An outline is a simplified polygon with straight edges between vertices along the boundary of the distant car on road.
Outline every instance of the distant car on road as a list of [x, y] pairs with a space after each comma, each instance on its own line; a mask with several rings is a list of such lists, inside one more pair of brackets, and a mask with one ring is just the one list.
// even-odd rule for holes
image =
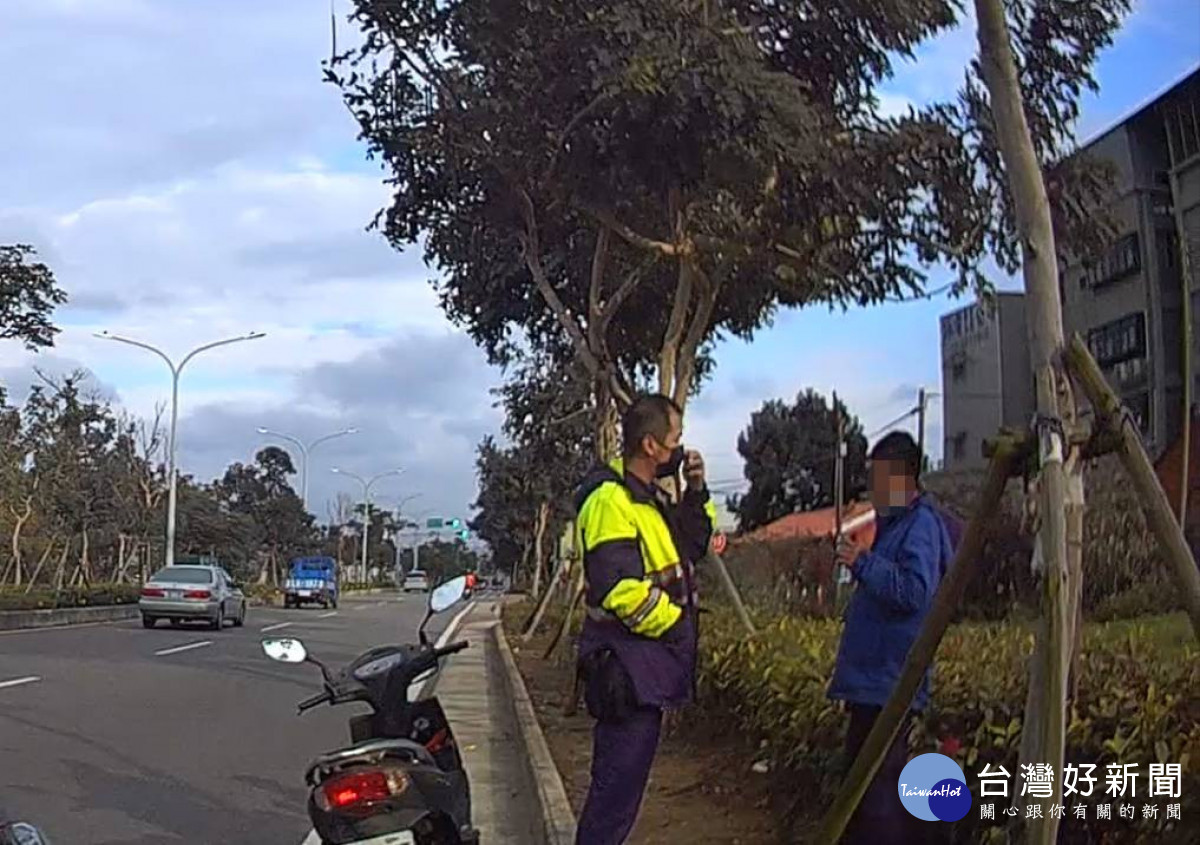
[[431, 589], [427, 573], [421, 570], [411, 570], [406, 574], [403, 584], [403, 591], [408, 592], [412, 591], [427, 592]]
[[213, 630], [221, 630], [226, 620], [231, 620], [235, 627], [241, 627], [245, 622], [247, 611], [246, 598], [240, 587], [224, 570], [217, 566], [174, 565], [160, 570], [142, 588], [139, 605], [144, 627], [151, 628], [161, 619], [169, 619], [173, 625], [186, 621], [205, 620]]

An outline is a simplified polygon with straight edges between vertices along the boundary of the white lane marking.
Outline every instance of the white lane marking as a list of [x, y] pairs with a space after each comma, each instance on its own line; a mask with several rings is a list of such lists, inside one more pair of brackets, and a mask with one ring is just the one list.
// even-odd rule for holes
[[330, 618], [338, 615], [338, 611], [331, 611], [319, 615], [315, 618], [321, 619]]
[[[454, 617], [435, 643], [435, 648], [441, 648], [448, 642], [463, 619], [476, 603], [472, 601]], [[299, 845], [321, 845], [321, 839], [313, 829]], [[422, 682], [413, 700], [423, 697], [426, 689], [436, 678], [436, 674]]]
[[283, 622], [261, 628], [261, 632], [264, 633], [292, 626], [294, 622]]
[[26, 677], [18, 678], [0, 682], [0, 689], [14, 687], [37, 682], [43, 680], [38, 676], [28, 676]]
[[155, 656], [165, 656], [196, 649], [213, 645], [211, 641], [201, 641], [184, 645], [155, 652]]

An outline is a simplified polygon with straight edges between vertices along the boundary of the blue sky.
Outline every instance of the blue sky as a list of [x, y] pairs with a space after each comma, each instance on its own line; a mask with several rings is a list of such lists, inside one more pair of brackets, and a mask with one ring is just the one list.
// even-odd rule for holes
[[[488, 391], [501, 377], [441, 313], [418, 254], [397, 254], [364, 228], [389, 194], [374, 163], [365, 162], [353, 125], [333, 89], [320, 83], [319, 62], [328, 55], [328, 0], [205, 0], [6, 0], [0, 4], [0, 73], [22, 84], [0, 87], [0, 113], [23, 116], [19, 126], [0, 135], [0, 242], [33, 242], [73, 299], [58, 315], [63, 332], [54, 351], [31, 357], [12, 344], [0, 344], [0, 380], [19, 396], [35, 378], [33, 365], [52, 372], [82, 367], [92, 371], [97, 388], [135, 414], [148, 415], [170, 395], [166, 367], [148, 354], [91, 336], [103, 328], [156, 344], [177, 357], [200, 343], [257, 329], [268, 337], [199, 356], [184, 372], [179, 445], [183, 470], [206, 480], [263, 445], [259, 425], [311, 438], [352, 425], [361, 433], [323, 445], [310, 470], [313, 509], [324, 518], [328, 502], [351, 490], [328, 470], [336, 463], [364, 475], [401, 465], [406, 475], [379, 486], [383, 504], [420, 491], [420, 508], [462, 515], [474, 497], [474, 447], [501, 423]], [[714, 479], [740, 477], [735, 438], [764, 399], [792, 396], [804, 387], [839, 391], [870, 431], [912, 406], [918, 386], [939, 387], [937, 317], [958, 303], [942, 299], [835, 313], [818, 310], [782, 313], [750, 343], [721, 343], [716, 374], [689, 411], [687, 439], [706, 452]], [[1098, 69], [1102, 92], [1086, 98], [1080, 136], [1091, 137], [1200, 63], [1200, 1], [1143, 0]], [[975, 49], [973, 28], [965, 27], [927, 45], [886, 88], [885, 102], [894, 109], [951, 95]], [[940, 408], [931, 406], [930, 443], [940, 447]]]

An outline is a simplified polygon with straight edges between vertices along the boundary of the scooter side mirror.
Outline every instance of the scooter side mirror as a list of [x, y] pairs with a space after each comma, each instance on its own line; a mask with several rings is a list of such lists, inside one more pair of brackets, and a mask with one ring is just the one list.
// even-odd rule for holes
[[428, 604], [429, 611], [434, 614], [444, 612], [463, 599], [467, 589], [467, 576], [459, 576], [444, 583], [430, 593]]
[[0, 822], [0, 845], [51, 845], [50, 839], [38, 828], [28, 823], [22, 822], [6, 823]]
[[425, 633], [425, 629], [430, 619], [436, 614], [444, 612], [462, 600], [467, 590], [467, 576], [458, 576], [442, 584], [432, 591], [429, 596], [426, 614], [418, 629], [419, 642], [423, 645], [428, 645], [428, 639]]
[[301, 640], [290, 638], [270, 638], [262, 640], [262, 647], [265, 654], [273, 660], [286, 663], [303, 663], [309, 658], [306, 648]]

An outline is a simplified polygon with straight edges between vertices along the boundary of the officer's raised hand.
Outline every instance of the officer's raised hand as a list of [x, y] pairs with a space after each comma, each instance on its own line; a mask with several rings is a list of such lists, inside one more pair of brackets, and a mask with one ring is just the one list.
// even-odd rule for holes
[[688, 488], [699, 491], [705, 489], [705, 467], [703, 458], [699, 451], [689, 450], [685, 453], [684, 474]]

